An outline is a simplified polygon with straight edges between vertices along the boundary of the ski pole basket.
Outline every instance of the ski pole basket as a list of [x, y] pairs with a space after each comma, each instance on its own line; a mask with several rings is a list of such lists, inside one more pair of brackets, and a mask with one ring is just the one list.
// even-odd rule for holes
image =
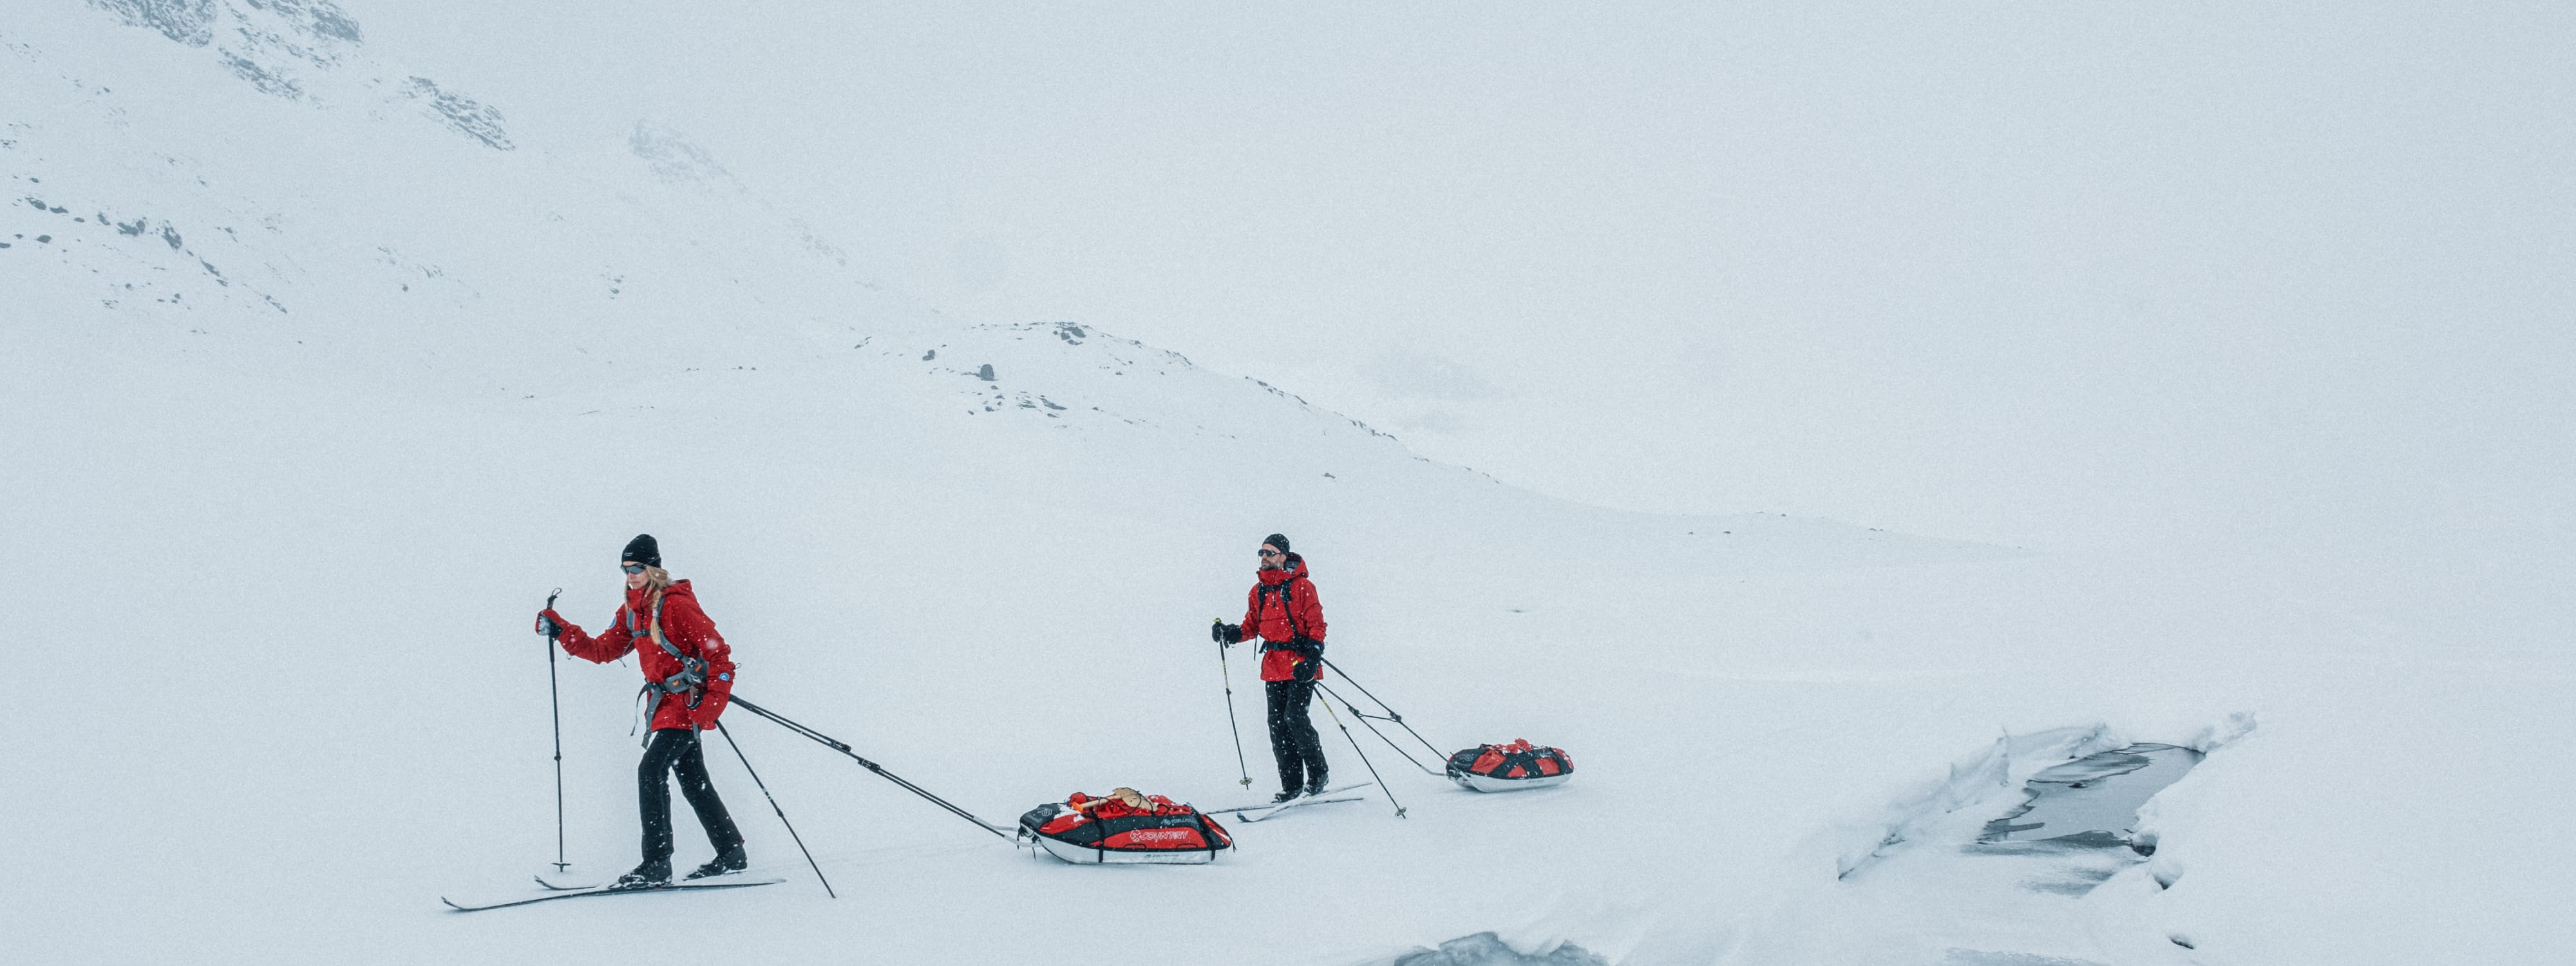
[[1524, 738], [1508, 744], [1488, 744], [1460, 751], [1448, 757], [1446, 776], [1463, 787], [1480, 792], [1501, 792], [1550, 787], [1562, 784], [1570, 779], [1573, 767], [1569, 756], [1559, 748], [1532, 745]]
[[1218, 852], [1233, 847], [1230, 834], [1211, 817], [1160, 795], [1141, 796], [1123, 788], [1109, 796], [1095, 798], [1076, 792], [1064, 802], [1042, 804], [1019, 817], [1017, 838], [1069, 863], [1083, 864], [1157, 863], [1170, 864], [1213, 863]]

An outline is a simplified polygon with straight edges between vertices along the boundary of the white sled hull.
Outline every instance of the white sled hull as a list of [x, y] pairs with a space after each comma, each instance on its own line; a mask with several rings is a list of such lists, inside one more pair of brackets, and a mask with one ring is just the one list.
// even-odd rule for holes
[[1215, 853], [1204, 849], [1178, 850], [1146, 850], [1130, 851], [1111, 849], [1107, 850], [1065, 843], [1043, 836], [1033, 836], [1038, 845], [1048, 853], [1066, 862], [1078, 864], [1206, 864], [1214, 861]]
[[1519, 778], [1497, 778], [1469, 773], [1451, 774], [1451, 778], [1461, 786], [1475, 791], [1493, 793], [1547, 788], [1563, 784], [1571, 778], [1571, 772], [1554, 775]]

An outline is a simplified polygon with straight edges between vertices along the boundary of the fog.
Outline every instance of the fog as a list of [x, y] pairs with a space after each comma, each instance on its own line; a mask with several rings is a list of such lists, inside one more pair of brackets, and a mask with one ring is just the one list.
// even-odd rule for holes
[[847, 245], [860, 272], [971, 322], [1077, 320], [1267, 381], [1396, 433], [1418, 452], [1582, 502], [1661, 511], [1772, 510], [2036, 547], [2259, 545], [2345, 558], [2565, 559], [2576, 327], [2570, 327], [2576, 10], [2556, 4], [1782, 4], [1358, 4], [1213, 12], [1189, 5], [807, 4], [446, 4], [428, 9], [351, 2], [379, 50], [442, 49], [470, 35], [489, 58], [430, 66], [506, 110], [532, 150], [577, 150], [618, 138], [644, 117], [689, 133], [749, 185]]

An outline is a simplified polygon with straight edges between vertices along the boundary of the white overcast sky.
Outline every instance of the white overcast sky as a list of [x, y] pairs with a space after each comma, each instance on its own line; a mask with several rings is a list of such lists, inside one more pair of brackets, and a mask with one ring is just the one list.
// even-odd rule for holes
[[380, 52], [505, 110], [523, 146], [567, 150], [611, 142], [645, 117], [685, 133], [760, 192], [842, 240], [870, 274], [967, 321], [1077, 320], [1257, 377], [1397, 433], [1418, 452], [1587, 503], [1670, 511], [1769, 510], [2043, 547], [2255, 531], [2401, 542], [2422, 534], [2568, 533], [2576, 348], [2576, 6], [2562, 3], [1365, 3], [1352, 5], [572, 2], [345, 0]]

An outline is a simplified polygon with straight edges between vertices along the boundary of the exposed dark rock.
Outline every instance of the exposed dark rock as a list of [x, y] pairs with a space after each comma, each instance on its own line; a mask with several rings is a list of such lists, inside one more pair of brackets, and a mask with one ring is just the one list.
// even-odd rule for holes
[[447, 126], [496, 150], [515, 150], [515, 145], [507, 136], [503, 128], [504, 118], [496, 109], [459, 94], [442, 90], [430, 79], [414, 76], [408, 78], [407, 96], [424, 101], [428, 112]]
[[204, 46], [212, 41], [212, 24], [216, 11], [214, 0], [90, 0], [91, 6], [117, 14], [129, 25], [146, 27], [157, 30], [172, 40], [190, 46]]
[[358, 24], [330, 0], [244, 0], [250, 7], [275, 12], [306, 32], [328, 38], [355, 44], [363, 40]]
[[1424, 949], [1392, 959], [1388, 966], [1608, 966], [1607, 959], [1571, 944], [1561, 945], [1543, 955], [1522, 954], [1502, 942], [1495, 932], [1483, 932], [1443, 942], [1438, 949]]
[[301, 84], [292, 78], [270, 70], [258, 63], [226, 50], [223, 54], [223, 63], [237, 76], [249, 82], [261, 92], [290, 99], [300, 99], [304, 93]]

